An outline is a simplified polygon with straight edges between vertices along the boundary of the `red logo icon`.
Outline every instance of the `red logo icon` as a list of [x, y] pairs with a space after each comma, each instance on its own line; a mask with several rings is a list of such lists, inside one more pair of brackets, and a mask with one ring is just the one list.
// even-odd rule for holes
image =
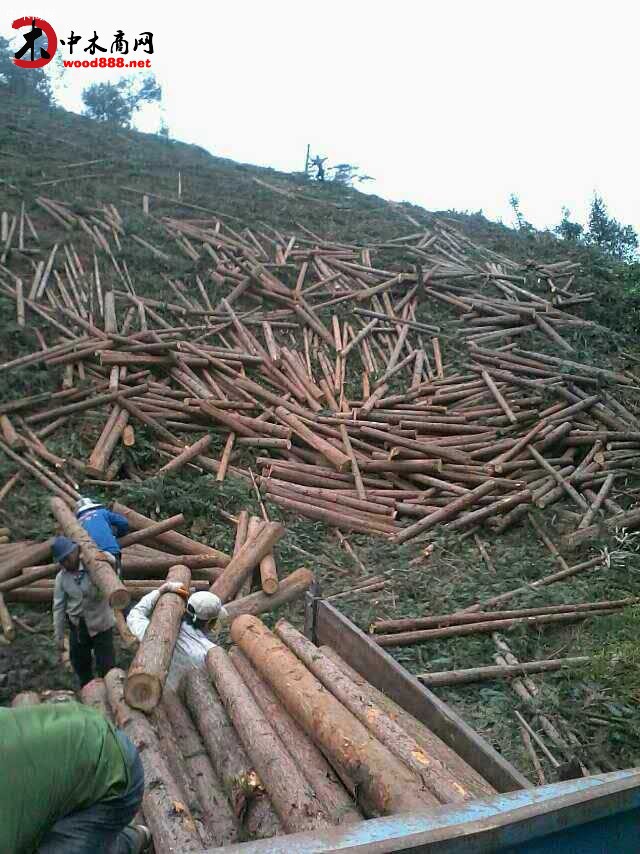
[[[14, 55], [13, 63], [17, 66], [23, 68], [41, 68], [50, 62], [57, 49], [57, 35], [49, 23], [43, 19], [32, 16], [26, 16], [13, 21], [12, 28], [18, 30], [27, 27], [32, 28], [24, 35], [25, 43]], [[42, 36], [47, 36], [47, 49], [41, 47], [36, 48], [36, 42]]]

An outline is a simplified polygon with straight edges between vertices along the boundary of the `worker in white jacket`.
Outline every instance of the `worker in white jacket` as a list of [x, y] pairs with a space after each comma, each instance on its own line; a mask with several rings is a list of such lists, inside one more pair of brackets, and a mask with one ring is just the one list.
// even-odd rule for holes
[[188, 591], [178, 582], [164, 582], [159, 589], [144, 596], [130, 612], [127, 618], [127, 624], [132, 633], [141, 641], [144, 637], [154, 609], [162, 594], [168, 592], [177, 593], [188, 601], [176, 642], [170, 667], [165, 685], [176, 691], [182, 678], [190, 668], [204, 668], [206, 655], [209, 649], [216, 645], [204, 634], [219, 619], [223, 622], [230, 618], [219, 597], [214, 594], [203, 591], [197, 592], [189, 596]]

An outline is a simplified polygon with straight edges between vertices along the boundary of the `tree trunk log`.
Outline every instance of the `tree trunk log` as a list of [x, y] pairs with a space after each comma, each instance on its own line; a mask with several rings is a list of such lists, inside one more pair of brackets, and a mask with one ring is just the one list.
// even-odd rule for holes
[[438, 802], [431, 793], [417, 791], [416, 778], [403, 764], [375, 739], [365, 727], [316, 679], [279, 638], [275, 637], [259, 620], [251, 616], [242, 616], [234, 621], [231, 628], [231, 636], [261, 675], [267, 680], [287, 709], [329, 759], [345, 770], [357, 788], [359, 801], [364, 813], [370, 816], [384, 815], [437, 806]]
[[89, 706], [99, 712], [109, 721], [113, 723], [114, 719], [109, 703], [105, 679], [97, 677], [92, 680], [80, 689], [80, 694], [82, 703]]
[[219, 697], [206, 675], [195, 670], [186, 675], [183, 682], [185, 700], [204, 743], [209, 757], [227, 795], [233, 812], [242, 826], [252, 835], [265, 838], [280, 834], [282, 827], [267, 795], [261, 791], [260, 781], [226, 713]]
[[283, 604], [300, 597], [310, 588], [314, 580], [313, 572], [305, 568], [299, 568], [284, 579], [280, 581], [278, 591], [272, 595], [267, 594], [262, 590], [225, 604], [227, 610], [232, 620], [244, 614], [256, 615], [270, 611]]
[[334, 662], [357, 686], [362, 697], [382, 709], [405, 730], [407, 734], [414, 738], [427, 753], [436, 757], [451, 771], [457, 781], [477, 798], [495, 795], [495, 789], [476, 771], [470, 766], [450, 747], [423, 724], [371, 684], [339, 656], [331, 647], [321, 645], [320, 650]]
[[260, 709], [248, 688], [221, 647], [213, 647], [207, 654], [206, 662], [208, 671], [216, 687], [228, 714], [249, 755], [278, 815], [285, 830], [290, 833], [329, 828], [332, 824], [315, 793], [272, 728], [270, 723]]
[[[186, 605], [184, 599], [176, 593], [163, 593], [156, 605], [145, 633], [135, 657], [129, 669], [125, 689], [125, 696], [129, 705], [148, 713], [157, 706], [160, 701]], [[178, 565], [169, 570], [167, 580], [180, 582], [187, 591], [190, 583], [190, 570], [186, 567]]]
[[18, 694], [12, 699], [11, 706], [13, 708], [41, 704], [41, 699], [39, 693], [34, 691], [25, 691]]
[[573, 658], [541, 660], [521, 663], [513, 665], [501, 665], [481, 667], [450, 671], [416, 674], [416, 678], [429, 687], [438, 687], [462, 684], [467, 684], [482, 681], [516, 677], [531, 673], [554, 672], [566, 668], [583, 665], [590, 661], [589, 657], [571, 657]]
[[285, 528], [278, 523], [270, 522], [265, 524], [256, 536], [248, 538], [237, 554], [233, 556], [222, 574], [211, 586], [211, 592], [219, 596], [223, 603], [229, 601], [240, 588], [248, 575], [273, 548], [275, 544], [284, 534]]
[[472, 794], [457, 782], [449, 770], [436, 758], [426, 752], [409, 736], [402, 729], [399, 724], [378, 707], [362, 699], [357, 687], [332, 660], [319, 651], [317, 647], [285, 621], [281, 619], [276, 626], [276, 633], [322, 683], [370, 732], [416, 775], [418, 782], [442, 803], [460, 803], [473, 798]]
[[444, 507], [434, 512], [395, 535], [393, 539], [393, 543], [400, 544], [428, 530], [438, 523], [445, 522], [455, 517], [461, 511], [476, 503], [479, 499], [495, 490], [496, 484], [489, 479], [473, 490], [452, 501]]
[[[230, 559], [226, 554], [189, 538], [174, 531], [170, 531], [159, 535], [154, 538], [161, 546], [178, 555], [208, 555], [211, 559], [211, 565], [226, 566]], [[113, 506], [114, 511], [126, 517], [131, 528], [137, 531], [155, 524], [153, 520], [116, 501]]]
[[2, 593], [0, 593], [0, 625], [7, 641], [11, 642], [15, 639], [16, 631], [11, 615], [5, 603], [4, 598]]
[[171, 531], [183, 524], [185, 519], [183, 514], [178, 514], [163, 520], [159, 521], [147, 527], [127, 534], [118, 541], [122, 549], [132, 545], [146, 541], [166, 532]]
[[230, 658], [262, 711], [315, 792], [326, 813], [338, 824], [351, 823], [361, 820], [362, 816], [357, 809], [353, 800], [325, 758], [302, 729], [283, 707], [271, 688], [256, 671], [245, 656], [236, 646], [230, 650]]
[[198, 796], [202, 822], [217, 846], [224, 846], [238, 841], [239, 827], [220, 782], [217, 777], [200, 736], [189, 714], [176, 694], [170, 690], [166, 690], [163, 695], [161, 705], [172, 725], [175, 737], [180, 746], [185, 763]]
[[145, 773], [145, 789], [142, 807], [153, 836], [156, 851], [166, 852], [199, 851], [202, 845], [193, 817], [182, 800], [181, 793], [163, 757], [160, 745], [151, 723], [144, 715], [130, 708], [124, 700], [124, 688], [125, 674], [121, 669], [113, 668], [105, 678], [109, 702], [118, 727], [126, 733], [138, 749]]
[[0, 563], [0, 581], [4, 581], [10, 579], [19, 575], [24, 568], [35, 565], [50, 558], [53, 539], [51, 538], [44, 542], [33, 545], [27, 545], [21, 548]]
[[130, 601], [130, 595], [116, 574], [112, 566], [98, 549], [90, 536], [84, 529], [73, 513], [60, 498], [55, 497], [50, 499], [51, 510], [62, 528], [66, 536], [76, 542], [80, 548], [82, 562], [86, 567], [93, 582], [107, 599], [113, 609], [123, 609], [127, 607]]

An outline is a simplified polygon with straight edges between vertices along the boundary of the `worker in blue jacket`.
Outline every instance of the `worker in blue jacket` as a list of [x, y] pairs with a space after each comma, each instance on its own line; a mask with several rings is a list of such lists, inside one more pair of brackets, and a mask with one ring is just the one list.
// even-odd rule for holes
[[128, 520], [120, 514], [113, 512], [101, 504], [88, 497], [81, 497], [77, 502], [75, 507], [76, 517], [82, 526], [91, 537], [99, 549], [105, 553], [120, 576], [122, 567], [121, 548], [117, 538], [127, 535], [129, 528]]

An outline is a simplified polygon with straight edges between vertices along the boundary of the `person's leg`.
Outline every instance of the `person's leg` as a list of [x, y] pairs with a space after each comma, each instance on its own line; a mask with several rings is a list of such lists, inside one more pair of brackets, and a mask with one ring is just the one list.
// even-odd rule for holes
[[117, 730], [117, 736], [123, 751], [129, 770], [130, 781], [127, 790], [117, 797], [99, 802], [85, 809], [69, 815], [56, 822], [41, 843], [38, 854], [139, 854], [145, 842], [144, 834], [134, 828], [127, 826], [138, 812], [144, 792], [144, 772], [137, 750], [125, 734]]
[[93, 679], [93, 666], [91, 648], [91, 640], [88, 634], [84, 620], [80, 619], [78, 626], [70, 625], [69, 644], [69, 655], [71, 663], [82, 687]]
[[94, 636], [92, 640], [96, 666], [98, 676], [103, 677], [114, 667], [116, 666], [115, 655], [113, 640], [113, 631], [110, 629]]

